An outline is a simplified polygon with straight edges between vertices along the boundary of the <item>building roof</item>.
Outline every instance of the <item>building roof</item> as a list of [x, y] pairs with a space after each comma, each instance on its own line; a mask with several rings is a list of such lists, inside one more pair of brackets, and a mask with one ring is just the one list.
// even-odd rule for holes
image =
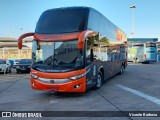
[[[0, 42], [0, 48], [9, 47], [17, 47], [18, 49], [18, 45], [17, 42], [7, 42], [9, 43], [5, 42]], [[25, 45], [23, 45], [23, 47], [28, 47]]]
[[16, 38], [4, 37], [0, 37], [0, 42], [17, 42], [17, 39]]
[[[18, 47], [17, 41], [19, 40], [16, 38], [4, 37], [0, 37], [0, 48], [7, 47]], [[31, 38], [29, 39], [25, 39], [24, 38], [23, 43], [31, 43], [33, 39]], [[28, 46], [23, 44], [24, 48], [25, 47]]]
[[[0, 37], [0, 42], [17, 42], [19, 40], [16, 38], [4, 37]], [[33, 38], [28, 38], [30, 39], [24, 39], [23, 42], [32, 42]]]
[[128, 42], [154, 42], [158, 41], [158, 38], [127, 38]]

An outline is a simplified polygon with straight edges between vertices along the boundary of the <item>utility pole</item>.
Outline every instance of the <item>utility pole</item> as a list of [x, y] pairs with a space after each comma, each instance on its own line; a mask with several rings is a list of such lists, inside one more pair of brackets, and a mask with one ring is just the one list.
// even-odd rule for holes
[[134, 10], [136, 7], [137, 6], [133, 5], [129, 7], [132, 9], [132, 28], [131, 37], [134, 38]]

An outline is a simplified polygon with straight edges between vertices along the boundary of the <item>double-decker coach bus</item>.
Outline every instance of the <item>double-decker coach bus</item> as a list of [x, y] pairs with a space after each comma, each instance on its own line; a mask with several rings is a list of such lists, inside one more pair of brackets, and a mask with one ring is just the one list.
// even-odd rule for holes
[[154, 42], [148, 42], [144, 43], [136, 43], [129, 45], [128, 50], [128, 61], [140, 62], [144, 63], [155, 62], [157, 61], [157, 50], [156, 43]]
[[32, 52], [32, 58], [33, 62], [32, 67], [30, 73], [31, 77], [30, 80], [32, 88], [38, 90], [42, 90], [54, 92], [84, 92], [90, 88], [100, 88], [104, 80], [105, 80], [117, 74], [122, 74], [127, 65], [126, 48], [126, 44], [127, 38], [126, 34], [107, 19], [101, 14], [93, 8], [85, 7], [70, 7], [66, 8], [62, 8], [52, 9], [43, 12], [38, 21], [36, 26], [35, 33], [26, 33], [19, 37], [18, 42], [18, 46], [20, 50], [22, 47], [23, 38], [30, 36], [34, 36]]

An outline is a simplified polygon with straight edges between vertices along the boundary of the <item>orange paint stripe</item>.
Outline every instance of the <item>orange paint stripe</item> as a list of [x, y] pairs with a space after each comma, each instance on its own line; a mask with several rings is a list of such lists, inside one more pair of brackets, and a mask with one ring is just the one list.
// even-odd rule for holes
[[80, 49], [84, 48], [84, 42], [86, 37], [88, 37], [91, 33], [95, 33], [94, 32], [89, 30], [86, 30], [80, 33], [82, 34], [79, 35], [78, 44], [78, 48]]
[[86, 72], [86, 69], [84, 69], [73, 71], [62, 73], [49, 73], [37, 71], [33, 69], [31, 69], [31, 73], [39, 77], [44, 78], [49, 78], [53, 79], [51, 78], [59, 79], [63, 79], [75, 76], [82, 74]]
[[78, 38], [80, 34], [81, 33], [75, 33], [73, 34], [35, 34], [34, 37], [36, 40], [40, 40], [53, 41], [58, 41], [61, 40], [59, 41], [63, 40], [67, 40], [78, 39]]
[[22, 35], [18, 38], [18, 49], [22, 49], [22, 42], [25, 37], [34, 36], [34, 33], [26, 33]]

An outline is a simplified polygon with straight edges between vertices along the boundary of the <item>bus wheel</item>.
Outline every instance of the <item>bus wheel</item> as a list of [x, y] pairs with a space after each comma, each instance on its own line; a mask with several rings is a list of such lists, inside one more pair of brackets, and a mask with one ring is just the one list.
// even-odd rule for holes
[[101, 87], [103, 79], [102, 73], [100, 72], [99, 72], [96, 83], [95, 87], [93, 88], [98, 89]]
[[124, 70], [124, 65], [122, 63], [121, 68], [119, 74], [119, 75], [123, 74]]

